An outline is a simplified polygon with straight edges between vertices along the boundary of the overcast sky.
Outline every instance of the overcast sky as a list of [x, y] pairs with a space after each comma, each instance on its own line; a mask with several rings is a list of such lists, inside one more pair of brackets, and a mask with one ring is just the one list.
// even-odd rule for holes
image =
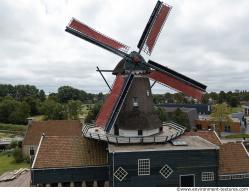
[[[119, 61], [120, 57], [65, 32], [64, 30], [70, 19], [74, 17], [101, 32], [131, 47], [131, 50], [137, 50], [136, 46], [154, 7], [157, 1], [153, 0], [56, 0], [0, 0], [0, 84], [32, 84], [48, 92], [55, 92], [59, 86], [68, 85], [93, 93], [109, 91], [101, 77], [96, 71], [96, 65], [103, 69], [113, 69]], [[238, 89], [249, 90], [249, 0], [185, 0], [177, 1], [169, 0], [164, 2], [174, 6], [171, 12], [150, 58], [155, 61], [173, 69], [207, 85], [208, 91], [233, 90]], [[161, 86], [157, 86], [152, 90], [157, 93], [164, 93], [169, 90]], [[104, 74], [111, 85], [114, 77], [110, 74]], [[145, 58], [149, 59], [144, 53]]]

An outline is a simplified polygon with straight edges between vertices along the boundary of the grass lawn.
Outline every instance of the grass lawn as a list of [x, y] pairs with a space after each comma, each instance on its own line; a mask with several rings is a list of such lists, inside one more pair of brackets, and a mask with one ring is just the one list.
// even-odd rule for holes
[[231, 109], [231, 113], [242, 112], [243, 110], [243, 108], [241, 107], [232, 107]]
[[44, 115], [37, 115], [39, 116], [35, 116], [31, 117], [34, 118], [34, 121], [42, 121], [46, 118], [45, 117]]
[[249, 135], [247, 134], [236, 134], [232, 135], [228, 135], [224, 137], [226, 138], [231, 139], [241, 138], [245, 138], [243, 137], [248, 138], [249, 138]]
[[0, 175], [1, 175], [5, 172], [19, 169], [20, 168], [28, 168], [30, 165], [26, 163], [15, 163], [13, 156], [11, 155], [10, 154], [9, 158], [7, 154], [1, 154], [0, 152]]

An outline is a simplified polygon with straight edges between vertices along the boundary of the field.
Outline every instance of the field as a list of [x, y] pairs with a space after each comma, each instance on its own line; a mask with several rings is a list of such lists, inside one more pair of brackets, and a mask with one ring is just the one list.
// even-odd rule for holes
[[14, 159], [12, 155], [10, 155], [3, 153], [5, 154], [0, 153], [0, 175], [1, 175], [5, 172], [19, 169], [20, 168], [28, 168], [30, 165], [26, 163], [15, 163]]
[[244, 138], [249, 138], [249, 135], [247, 134], [235, 134], [233, 135], [229, 135], [225, 136], [225, 138], [230, 139]]
[[0, 123], [0, 138], [6, 138], [6, 137], [10, 138], [14, 138], [16, 136], [24, 135], [25, 131], [27, 127], [26, 125], [20, 125], [10, 124]]
[[16, 132], [22, 132], [26, 130], [26, 125], [22, 125], [10, 124], [0, 123], [0, 131]]

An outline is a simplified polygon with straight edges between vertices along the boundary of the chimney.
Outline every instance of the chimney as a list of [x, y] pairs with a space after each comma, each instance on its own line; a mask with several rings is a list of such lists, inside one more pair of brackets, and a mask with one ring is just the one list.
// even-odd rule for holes
[[28, 125], [29, 126], [31, 126], [34, 118], [30, 117], [28, 119], [27, 117]]

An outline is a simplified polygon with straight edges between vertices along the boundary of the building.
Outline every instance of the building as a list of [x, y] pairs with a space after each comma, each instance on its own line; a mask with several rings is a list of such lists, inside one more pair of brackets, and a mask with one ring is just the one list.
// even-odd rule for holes
[[205, 104], [188, 104], [172, 103], [167, 103], [163, 104], [160, 104], [156, 106], [169, 108], [173, 107], [174, 108], [189, 108], [194, 109], [192, 108], [196, 109], [197, 113], [200, 114], [204, 114], [208, 115], [211, 114], [212, 110], [211, 105]]
[[243, 104], [242, 107], [244, 110], [244, 114], [247, 118], [249, 115], [249, 104]]
[[[222, 143], [217, 135], [214, 131], [191, 131], [179, 136], [174, 139], [167, 142], [157, 142], [159, 138], [154, 138], [156, 143], [150, 143], [146, 144], [140, 143], [127, 144], [117, 143], [108, 143], [103, 141], [99, 134], [99, 139], [94, 139], [94, 134], [91, 139], [83, 136], [49, 136], [44, 134], [40, 137], [36, 155], [31, 168], [31, 174], [32, 186], [135, 186], [219, 186], [244, 186], [248, 185], [249, 179], [249, 155], [243, 142], [235, 143]], [[47, 121], [43, 122], [36, 122], [43, 125], [44, 130], [59, 126], [60, 121]], [[74, 131], [78, 125], [69, 123]], [[26, 137], [32, 136], [33, 132], [27, 132]], [[173, 134], [173, 128], [169, 128]], [[117, 136], [118, 141], [122, 142]]]
[[29, 119], [29, 121], [27, 129], [22, 145], [22, 152], [24, 156], [31, 157], [31, 159], [33, 159], [35, 155], [42, 135], [51, 136], [76, 136], [80, 137], [82, 135], [81, 130], [82, 126], [79, 120], [53, 120], [37, 122], [35, 121], [31, 121], [31, 119]]
[[104, 186], [108, 185], [109, 175], [109, 168], [106, 150], [106, 144], [102, 142], [93, 141], [80, 136], [47, 136], [43, 135], [41, 137], [37, 155], [36, 156], [31, 169], [32, 185], [39, 186], [53, 186], [51, 187], [60, 186], [66, 187], [73, 186]]
[[196, 125], [196, 128], [200, 130], [205, 130], [214, 129], [214, 125], [217, 132], [218, 127], [220, 130], [218, 131], [223, 132], [236, 133], [240, 133], [242, 130], [240, 121], [236, 118], [231, 118], [231, 122], [221, 121], [223, 122], [218, 122], [214, 120], [212, 120], [207, 116], [204, 118], [200, 118], [195, 121]]

